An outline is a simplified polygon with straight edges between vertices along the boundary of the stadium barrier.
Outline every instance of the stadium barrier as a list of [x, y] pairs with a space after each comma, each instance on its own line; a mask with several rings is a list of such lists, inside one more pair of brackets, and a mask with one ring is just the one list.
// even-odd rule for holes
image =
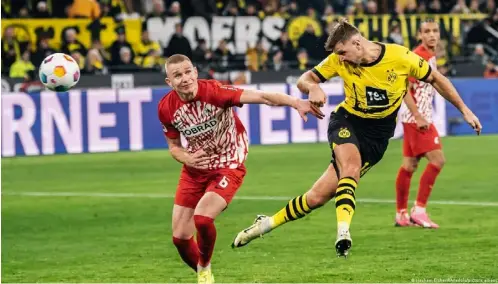
[[[65, 94], [46, 92], [28, 94], [22, 93], [2, 93], [2, 156], [45, 155], [71, 153], [104, 152], [167, 148], [161, 125], [157, 117], [157, 103], [170, 89], [137, 88], [135, 89], [90, 89], [85, 91], [73, 90]], [[296, 112], [286, 108], [255, 105], [247, 105], [236, 110], [246, 127], [251, 144], [277, 144], [327, 142], [328, 119], [320, 120], [311, 117], [305, 124]], [[463, 98], [482, 120], [485, 133], [498, 133], [498, 80], [453, 80]], [[446, 130], [451, 128], [454, 134], [467, 134], [472, 132], [467, 125], [448, 125], [447, 122], [460, 115], [439, 96], [435, 102], [435, 112], [434, 121], [442, 136], [446, 135]], [[343, 98], [343, 90], [342, 81], [335, 81], [322, 85], [328, 96], [328, 102], [322, 110], [328, 114]], [[295, 85], [283, 84], [262, 84], [242, 86], [246, 88], [256, 88], [281, 92], [298, 97], [303, 96]], [[401, 127], [396, 128], [395, 139], [402, 136]]]

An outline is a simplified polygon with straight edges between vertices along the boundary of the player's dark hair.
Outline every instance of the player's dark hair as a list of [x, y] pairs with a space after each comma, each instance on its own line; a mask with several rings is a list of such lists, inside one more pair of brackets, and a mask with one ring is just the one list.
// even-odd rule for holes
[[347, 22], [346, 18], [341, 18], [332, 28], [330, 33], [325, 44], [325, 49], [328, 51], [334, 51], [336, 44], [348, 40], [353, 36], [360, 33], [358, 29], [353, 25]]
[[435, 20], [434, 18], [428, 18], [424, 19], [424, 20], [420, 22], [418, 29], [419, 33], [420, 32], [423, 25], [423, 24], [428, 23], [434, 23], [438, 24]]

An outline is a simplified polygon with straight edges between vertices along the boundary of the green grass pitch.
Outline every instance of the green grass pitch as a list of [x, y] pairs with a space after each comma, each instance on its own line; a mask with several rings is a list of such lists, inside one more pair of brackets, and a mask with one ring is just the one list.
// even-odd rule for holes
[[[252, 146], [247, 164], [248, 173], [238, 196], [252, 199], [237, 198], [216, 221], [218, 236], [212, 266], [217, 282], [406, 282], [439, 279], [498, 279], [497, 259], [498, 253], [498, 169], [498, 136], [443, 138], [447, 163], [438, 179], [429, 203], [429, 213], [441, 227], [438, 231], [416, 228], [397, 228], [393, 226], [395, 206], [390, 200], [394, 200], [394, 180], [401, 161], [401, 140], [392, 141], [383, 160], [362, 179], [357, 190], [358, 203], [352, 226], [353, 247], [349, 259], [337, 259], [334, 244], [336, 232], [335, 210], [332, 203], [303, 219], [286, 225], [241, 249], [233, 250], [230, 245], [236, 233], [251, 224], [257, 213], [271, 214], [285, 205], [287, 198], [306, 192], [327, 166], [331, 155], [327, 144], [310, 144], [271, 146]], [[196, 282], [196, 275], [182, 263], [171, 241], [171, 211], [180, 165], [165, 151], [158, 151], [10, 158], [2, 159], [2, 282]], [[412, 182], [410, 202], [415, 198], [419, 177], [425, 166], [424, 161]], [[46, 196], [29, 196], [32, 192]]]

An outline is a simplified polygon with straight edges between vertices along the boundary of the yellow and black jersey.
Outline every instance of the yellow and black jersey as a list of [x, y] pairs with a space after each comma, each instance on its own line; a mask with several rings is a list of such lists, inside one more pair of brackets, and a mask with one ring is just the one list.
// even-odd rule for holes
[[312, 70], [323, 82], [335, 76], [339, 76], [344, 80], [345, 100], [341, 102], [338, 108], [342, 107], [348, 112], [361, 118], [374, 119], [380, 119], [393, 116], [399, 110], [404, 96], [407, 92], [408, 88], [408, 78], [413, 77], [419, 80], [423, 81], [428, 78], [431, 72], [431, 68], [425, 60], [405, 47], [395, 44], [391, 44], [375, 43], [381, 45], [381, 53], [377, 60], [371, 63], [354, 66], [345, 62], [341, 62], [338, 55], [333, 53], [312, 69]]

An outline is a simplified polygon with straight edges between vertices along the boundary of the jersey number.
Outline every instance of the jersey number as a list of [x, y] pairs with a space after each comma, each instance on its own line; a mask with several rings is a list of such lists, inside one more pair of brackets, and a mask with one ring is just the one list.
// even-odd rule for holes
[[218, 184], [220, 188], [224, 189], [228, 186], [229, 180], [225, 177], [227, 176], [223, 176], [223, 178], [221, 180]]
[[366, 92], [367, 106], [370, 107], [385, 107], [389, 105], [389, 100], [387, 94], [388, 93], [384, 90], [371, 87], [366, 87]]

